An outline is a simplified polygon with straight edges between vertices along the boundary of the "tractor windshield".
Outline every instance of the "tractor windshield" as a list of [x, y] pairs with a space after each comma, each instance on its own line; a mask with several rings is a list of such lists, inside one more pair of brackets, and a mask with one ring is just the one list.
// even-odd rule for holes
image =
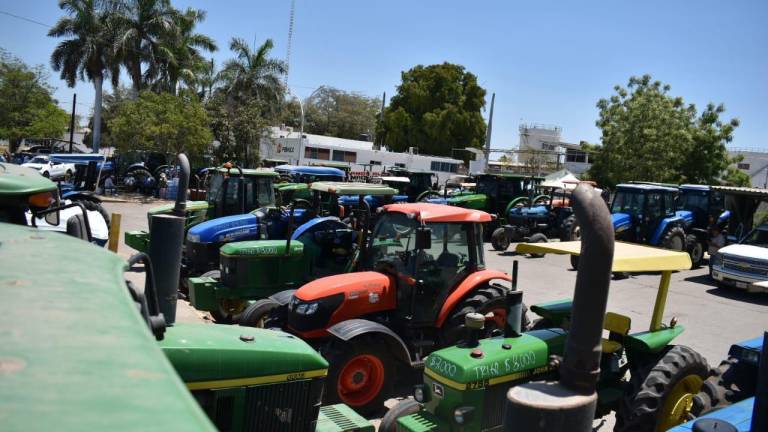
[[[238, 186], [240, 178], [236, 176], [225, 177], [224, 175], [217, 174], [211, 179], [208, 193], [209, 201], [222, 207], [224, 214], [238, 214], [240, 209], [241, 202], [238, 190]], [[250, 211], [256, 208], [274, 205], [274, 193], [272, 187], [273, 181], [272, 177], [262, 176], [243, 177], [243, 184], [245, 199], [245, 210]]]
[[707, 211], [709, 204], [709, 194], [707, 191], [693, 190], [682, 190], [678, 202], [677, 209], [680, 210], [697, 211], [695, 210]]
[[645, 196], [642, 191], [626, 190], [619, 189], [614, 198], [611, 208], [611, 213], [624, 213], [635, 216], [643, 212]]
[[768, 225], [763, 225], [754, 230], [747, 235], [741, 243], [746, 245], [750, 245], [759, 247], [768, 248]]
[[375, 227], [368, 252], [369, 268], [375, 268], [384, 263], [389, 264], [400, 273], [412, 276], [416, 279], [433, 282], [437, 280], [449, 282], [458, 274], [464, 270], [484, 265], [480, 239], [482, 234], [478, 230], [474, 230], [472, 224], [458, 223], [427, 223], [426, 226], [431, 229], [431, 247], [420, 251], [415, 250], [415, 232], [421, 223], [415, 219], [397, 211], [384, 214]]

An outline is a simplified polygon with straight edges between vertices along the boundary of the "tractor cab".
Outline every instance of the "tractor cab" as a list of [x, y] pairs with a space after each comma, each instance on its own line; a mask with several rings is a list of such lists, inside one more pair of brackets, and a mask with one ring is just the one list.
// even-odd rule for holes
[[[542, 317], [530, 331], [485, 339], [474, 344], [460, 344], [432, 352], [425, 362], [423, 385], [416, 386], [413, 400], [407, 399], [394, 407], [382, 419], [380, 431], [492, 431], [501, 430], [507, 393], [512, 386], [530, 381], [551, 380], [557, 376], [557, 365], [549, 359], [562, 356], [570, 327], [571, 299], [533, 305], [530, 310]], [[602, 348], [601, 374], [598, 383], [598, 418], [612, 410], [620, 410], [619, 417], [628, 415], [621, 405], [622, 396], [630, 389], [628, 372], [632, 370], [631, 379], [647, 378], [652, 365], [671, 362], [665, 356], [668, 350], [677, 357], [683, 349], [687, 355], [678, 361], [686, 363], [690, 375], [680, 374], [675, 383], [665, 382], [666, 388], [679, 386], [679, 391], [664, 393], [665, 399], [655, 401], [666, 410], [659, 426], [642, 430], [662, 430], [683, 420], [687, 414], [685, 404], [696, 393], [708, 371], [701, 356], [686, 347], [671, 347], [668, 343], [684, 330], [673, 318], [668, 325], [662, 323], [671, 272], [689, 268], [690, 260], [686, 254], [642, 246], [616, 242], [612, 271], [662, 271], [650, 328], [646, 331], [632, 332], [631, 317], [615, 312], [607, 312], [604, 321], [605, 330]], [[581, 254], [581, 242], [562, 242], [558, 243], [525, 243], [517, 245], [517, 252], [538, 254], [551, 253]]]
[[675, 197], [678, 192], [677, 188], [651, 184], [619, 184], [611, 205], [611, 209], [614, 231], [618, 240], [663, 247], [669, 249], [679, 251], [685, 250], [686, 238], [682, 218], [676, 215]]
[[9, 163], [0, 163], [0, 222], [35, 227], [41, 230], [62, 232], [87, 241], [92, 241], [103, 238], [102, 246], [108, 237], [108, 227], [105, 221], [98, 212], [88, 210], [82, 202], [61, 202], [56, 184], [34, 170]]
[[[275, 203], [273, 183], [279, 174], [270, 169], [243, 169], [226, 163], [223, 167], [207, 169], [198, 183], [205, 186], [205, 192], [198, 192], [198, 196], [204, 196], [205, 200], [187, 201], [185, 209], [185, 231], [207, 220], [233, 215], [241, 215], [259, 208], [272, 207]], [[125, 232], [125, 244], [140, 252], [148, 252], [149, 240], [149, 231], [138, 230]], [[148, 227], [153, 215], [172, 213], [175, 204], [167, 204], [153, 208], [148, 211]]]
[[456, 197], [448, 200], [448, 204], [467, 208], [480, 209], [501, 216], [505, 214], [510, 207], [527, 205], [536, 186], [543, 181], [542, 177], [514, 174], [480, 174], [475, 176], [475, 193]]
[[491, 221], [491, 216], [485, 212], [429, 203], [385, 204], [360, 260], [359, 271], [314, 280], [298, 288], [273, 295], [271, 310], [265, 320], [265, 326], [277, 326], [308, 341], [322, 352], [330, 364], [328, 400], [340, 400], [362, 413], [370, 413], [379, 409], [388, 395], [400, 368], [422, 367], [429, 352], [462, 339], [464, 332], [464, 313], [475, 311], [484, 314], [495, 312], [488, 326], [497, 329], [504, 326], [506, 288], [491, 281], [512, 279], [507, 273], [485, 269], [482, 242], [482, 224]]
[[402, 184], [400, 191], [401, 195], [407, 195], [407, 202], [415, 202], [422, 201], [428, 198], [440, 196], [437, 190], [437, 177], [435, 173], [431, 171], [424, 171], [408, 169], [400, 167], [391, 167], [387, 169], [386, 176], [393, 177], [405, 177], [410, 181], [406, 184]]
[[713, 189], [707, 185], [698, 185], [684, 184], [679, 187], [679, 193], [677, 197], [677, 208], [676, 215], [684, 219], [686, 228], [706, 230], [714, 220], [719, 226], [724, 226], [727, 222], [730, 213], [725, 211], [725, 203], [724, 194], [720, 191]]

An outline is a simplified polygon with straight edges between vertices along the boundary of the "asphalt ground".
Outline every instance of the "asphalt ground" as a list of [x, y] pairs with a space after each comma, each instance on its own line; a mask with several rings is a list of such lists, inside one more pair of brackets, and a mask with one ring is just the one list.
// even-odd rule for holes
[[[667, 324], [673, 317], [686, 329], [673, 343], [689, 346], [703, 355], [711, 366], [716, 366], [726, 355], [730, 344], [761, 335], [763, 331], [768, 330], [768, 294], [755, 294], [719, 288], [708, 278], [707, 266], [696, 269], [673, 273], [663, 321]], [[490, 244], [486, 244], [485, 260], [488, 268], [511, 272], [513, 260], [519, 260], [519, 276], [518, 289], [524, 290], [524, 301], [528, 306], [541, 302], [572, 297], [575, 284], [576, 271], [571, 270], [568, 256], [548, 255], [542, 258], [533, 258], [513, 253], [514, 244], [510, 246], [510, 252], [494, 252]], [[646, 273], [611, 282], [607, 310], [628, 316], [632, 319], [631, 332], [640, 332], [648, 329], [661, 274]], [[168, 202], [153, 200], [133, 200], [129, 202], [112, 202], [104, 204], [108, 212], [122, 214], [120, 241], [118, 254], [127, 259], [133, 251], [123, 244], [123, 232], [147, 228], [146, 212], [151, 208]], [[206, 320], [206, 315], [195, 310], [183, 301], [179, 301], [177, 309], [177, 321], [184, 322]], [[610, 431], [613, 425], [613, 414], [595, 423], [598, 431]], [[143, 273], [131, 273], [127, 277], [143, 287]], [[409, 388], [403, 388], [401, 397], [407, 397]], [[387, 406], [394, 404], [396, 400], [389, 400]], [[530, 319], [536, 319], [535, 315], [529, 313]]]

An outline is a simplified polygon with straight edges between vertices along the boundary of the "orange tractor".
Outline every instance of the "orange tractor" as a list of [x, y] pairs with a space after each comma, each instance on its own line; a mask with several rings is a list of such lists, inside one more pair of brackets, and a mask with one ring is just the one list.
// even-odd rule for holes
[[[317, 279], [296, 290], [284, 291], [264, 300], [264, 326], [278, 327], [307, 341], [322, 353], [330, 364], [325, 401], [343, 401], [365, 415], [380, 409], [398, 377], [409, 376], [412, 368], [423, 368], [425, 357], [433, 351], [465, 339], [465, 314], [478, 311], [486, 317], [486, 336], [501, 334], [510, 327], [507, 323], [508, 302], [514, 297], [519, 305], [510, 321], [526, 327], [524, 306], [520, 305], [520, 296], [507, 295], [510, 289], [492, 281], [513, 281], [511, 274], [484, 268], [482, 224], [491, 221], [491, 215], [482, 211], [428, 203], [386, 204], [366, 246], [362, 249], [358, 269], [368, 270]], [[448, 374], [455, 365], [433, 365], [429, 367], [445, 368]]]

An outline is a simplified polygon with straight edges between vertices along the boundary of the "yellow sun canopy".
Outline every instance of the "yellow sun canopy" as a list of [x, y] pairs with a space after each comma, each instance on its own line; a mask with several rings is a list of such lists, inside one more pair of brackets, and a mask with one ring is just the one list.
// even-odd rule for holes
[[[690, 258], [687, 253], [623, 242], [616, 242], [614, 252], [612, 271], [617, 272], [645, 272], [686, 270], [691, 268]], [[571, 241], [567, 242], [535, 243], [519, 243], [516, 248], [517, 253], [535, 253], [539, 254], [546, 253], [581, 255], [581, 241]]]

